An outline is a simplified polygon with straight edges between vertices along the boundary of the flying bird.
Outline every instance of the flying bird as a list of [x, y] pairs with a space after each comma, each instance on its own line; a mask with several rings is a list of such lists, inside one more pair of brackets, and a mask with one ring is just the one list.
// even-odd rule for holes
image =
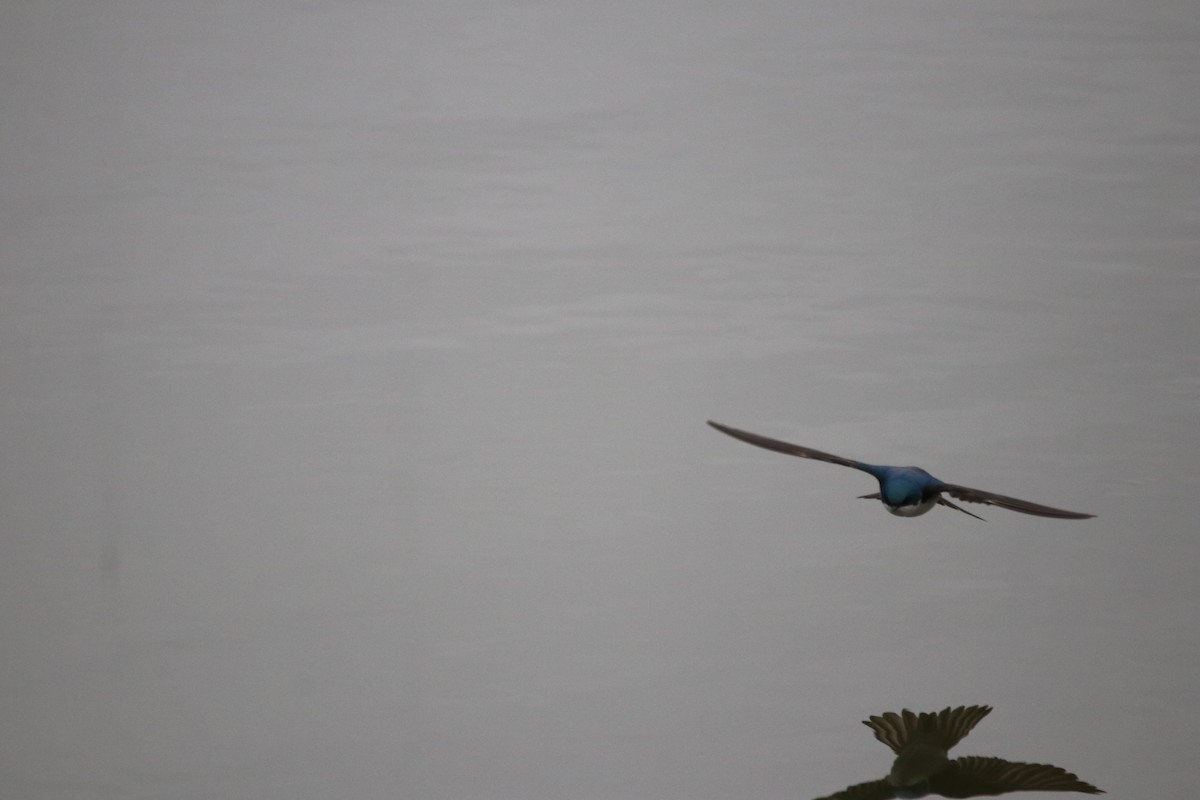
[[854, 785], [820, 800], [889, 800], [893, 798], [911, 798], [934, 794], [950, 798], [993, 796], [1020, 791], [1071, 791], [1098, 795], [1104, 792], [1063, 769], [1052, 765], [1014, 762], [994, 757], [966, 756], [951, 760], [947, 753], [992, 710], [989, 706], [960, 707], [934, 712], [915, 713], [907, 709], [871, 717], [863, 723], [873, 730], [876, 739], [890, 747], [897, 754], [887, 778]]
[[914, 517], [926, 513], [935, 505], [943, 505], [978, 519], [983, 518], [956, 505], [944, 495], [966, 502], [996, 506], [1027, 514], [1045, 517], [1068, 519], [1087, 519], [1095, 515], [1065, 510], [1034, 503], [1012, 497], [941, 481], [923, 469], [914, 466], [900, 467], [869, 464], [778, 440], [708, 421], [709, 425], [719, 431], [747, 443], [770, 450], [803, 458], [823, 461], [848, 467], [868, 473], [878, 480], [880, 492], [860, 496], [860, 499], [879, 499], [892, 514], [904, 517]]

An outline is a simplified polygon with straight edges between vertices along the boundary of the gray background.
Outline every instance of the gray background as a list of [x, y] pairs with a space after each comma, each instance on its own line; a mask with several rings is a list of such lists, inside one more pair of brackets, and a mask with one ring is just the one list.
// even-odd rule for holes
[[[1195, 789], [1200, 597], [1195, 509], [1200, 419], [1200, 16], [1193, 2], [639, 3], [7, 2], [0, 10], [0, 781], [11, 798], [806, 798], [885, 774], [890, 755], [858, 721], [885, 710], [988, 702], [997, 708], [958, 751], [1060, 764], [1119, 797], [1187, 797]], [[923, 465], [945, 479], [1100, 515], [1073, 523], [978, 508], [987, 523], [944, 509], [907, 521], [854, 497], [875, 488], [867, 475], [757, 450], [705, 428], [707, 417], [856, 458]]]

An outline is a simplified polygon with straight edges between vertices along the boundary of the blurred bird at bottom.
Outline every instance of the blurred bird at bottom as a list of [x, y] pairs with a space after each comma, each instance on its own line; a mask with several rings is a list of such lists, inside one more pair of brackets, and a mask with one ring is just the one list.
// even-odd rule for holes
[[950, 798], [992, 796], [1021, 791], [1070, 791], [1099, 795], [1104, 792], [1063, 769], [1052, 765], [1014, 762], [994, 757], [966, 756], [951, 760], [947, 753], [992, 710], [989, 706], [962, 706], [937, 712], [915, 713], [911, 711], [888, 712], [864, 721], [879, 741], [889, 746], [897, 755], [887, 778], [854, 785], [820, 800], [889, 800], [893, 798], [917, 798], [932, 794]]

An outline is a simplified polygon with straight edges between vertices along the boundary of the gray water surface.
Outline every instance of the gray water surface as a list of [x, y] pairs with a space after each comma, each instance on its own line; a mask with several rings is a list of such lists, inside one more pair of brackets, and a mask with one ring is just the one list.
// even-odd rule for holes
[[[974, 3], [164, 3], [5, 3], [0, 24], [0, 782], [12, 798], [419, 798], [423, 800], [812, 797], [886, 774], [890, 754], [858, 722], [881, 711], [985, 703], [997, 709], [958, 751], [1056, 763], [1119, 797], [1187, 797], [1200, 780], [1191, 733], [1200, 707], [1200, 551], [1194, 511], [1200, 444], [1200, 17], [1191, 3], [1052, 2]], [[754, 449], [707, 429], [708, 418], [859, 459], [922, 465], [944, 479], [1099, 515], [1074, 523], [975, 507], [987, 523], [942, 508], [910, 521], [854, 498], [875, 488], [863, 474]]]

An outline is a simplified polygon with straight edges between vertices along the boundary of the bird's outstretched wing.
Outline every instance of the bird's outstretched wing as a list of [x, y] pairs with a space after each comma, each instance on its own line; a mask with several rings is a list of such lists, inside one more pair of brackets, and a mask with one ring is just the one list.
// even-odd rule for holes
[[939, 712], [923, 712], [919, 714], [906, 709], [898, 713], [888, 712], [865, 720], [863, 724], [871, 728], [877, 740], [886, 745], [899, 755], [911, 744], [933, 745], [944, 751], [952, 748], [974, 728], [976, 724], [991, 712], [992, 708], [988, 706], [960, 706], [955, 708], [948, 707]]
[[1012, 762], [992, 757], [968, 756], [952, 760], [946, 770], [930, 779], [930, 787], [933, 792], [949, 798], [965, 798], [979, 796], [994, 796], [1017, 791], [1071, 791], [1099, 795], [1104, 791], [1081, 780], [1074, 774], [1054, 765]]
[[885, 779], [881, 779], [851, 786], [834, 794], [821, 798], [817, 800], [890, 800], [895, 797], [895, 789]]
[[1036, 516], [1066, 519], [1085, 519], [1094, 517], [1095, 515], [1064, 510], [994, 493], [953, 484], [944, 484], [940, 490], [956, 499], [966, 502], [997, 506], [1006, 509]]
[[707, 424], [715, 429], [732, 437], [753, 445], [773, 451], [803, 458], [817, 460], [840, 465], [864, 471], [869, 471], [863, 463], [814, 449], [774, 439], [720, 424], [710, 420]]

